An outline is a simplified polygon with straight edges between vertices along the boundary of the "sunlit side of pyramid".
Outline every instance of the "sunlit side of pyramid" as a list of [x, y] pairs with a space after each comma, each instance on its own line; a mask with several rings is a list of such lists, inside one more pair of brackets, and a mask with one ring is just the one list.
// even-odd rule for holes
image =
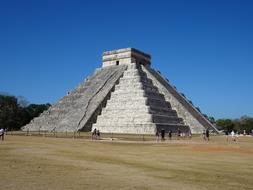
[[151, 68], [150, 64], [151, 56], [133, 48], [127, 48], [112, 51], [104, 52], [103, 57], [103, 66], [95, 71], [95, 73], [83, 82], [74, 90], [64, 97], [57, 103], [44, 112], [30, 123], [22, 128], [24, 130], [34, 131], [43, 130], [50, 132], [57, 131], [61, 132], [68, 131], [90, 131], [96, 128], [104, 133], [120, 133], [143, 134], [153, 134], [158, 130], [165, 129], [166, 131], [171, 130], [175, 132], [179, 129], [185, 132], [200, 133], [207, 128], [211, 130], [217, 131], [215, 127], [183, 96], [158, 72]]

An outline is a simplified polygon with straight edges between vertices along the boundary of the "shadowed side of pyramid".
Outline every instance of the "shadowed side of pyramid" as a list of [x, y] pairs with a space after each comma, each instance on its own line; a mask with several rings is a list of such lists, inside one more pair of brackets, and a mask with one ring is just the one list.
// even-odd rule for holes
[[91, 130], [91, 126], [94, 121], [109, 97], [112, 90], [119, 79], [123, 74], [124, 70], [126, 69], [126, 65], [119, 66], [113, 66], [101, 68], [96, 70], [94, 74], [83, 82], [75, 89], [66, 96], [61, 99], [47, 110], [42, 113], [39, 117], [35, 118], [27, 125], [22, 128], [22, 130], [27, 131], [36, 131], [43, 130], [51, 132], [54, 131], [79, 131], [77, 130], [89, 131]]
[[202, 113], [201, 113], [180, 93], [175, 89], [175, 87], [170, 84], [161, 74], [150, 67], [148, 66], [142, 66], [142, 67], [144, 71], [147, 75], [153, 81], [154, 85], [158, 88], [160, 93], [164, 95], [166, 101], [170, 102], [171, 106], [184, 121], [186, 125], [190, 126], [190, 129], [192, 133], [202, 133], [204, 129], [208, 129], [218, 133], [218, 131], [209, 120], [204, 117]]

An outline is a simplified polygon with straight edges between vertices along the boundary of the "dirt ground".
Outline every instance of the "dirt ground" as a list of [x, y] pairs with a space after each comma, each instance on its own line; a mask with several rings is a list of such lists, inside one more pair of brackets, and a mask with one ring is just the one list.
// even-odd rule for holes
[[185, 190], [200, 189], [225, 190], [253, 189], [253, 137], [240, 137], [238, 142], [227, 142], [224, 136], [211, 137], [211, 141], [205, 142], [199, 137], [195, 137], [190, 140], [174, 140], [157, 143], [154, 141], [124, 141], [116, 140], [112, 141], [108, 140], [93, 141], [85, 139], [61, 138], [26, 136], [15, 136], [7, 135], [4, 142], [0, 141], [0, 189], [7, 190], [34, 190], [91, 189], [167, 189], [176, 189]]

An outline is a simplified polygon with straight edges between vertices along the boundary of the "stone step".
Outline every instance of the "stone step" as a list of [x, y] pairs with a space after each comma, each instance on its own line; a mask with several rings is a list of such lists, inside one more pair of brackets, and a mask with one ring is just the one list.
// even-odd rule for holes
[[[141, 91], [144, 91], [144, 89], [142, 88], [134, 88], [136, 89], [131, 88], [127, 89], [128, 88], [122, 89], [123, 88], [119, 89], [116, 91], [114, 92], [119, 93], [137, 93]], [[159, 93], [157, 89], [155, 88], [151, 89], [153, 88], [146, 88], [145, 91], [146, 93]]]
[[150, 91], [146, 92], [143, 90], [140, 91], [131, 93], [131, 94], [125, 91], [114, 91], [111, 95], [111, 99], [112, 99], [116, 97], [120, 97], [129, 98], [138, 96], [142, 96], [149, 97], [154, 99], [159, 96], [160, 97], [163, 99], [164, 99], [164, 95], [161, 94], [157, 92]]
[[107, 106], [111, 108], [109, 109], [121, 109], [121, 108], [133, 110], [138, 109], [145, 109], [145, 107], [149, 107], [148, 106], [144, 104], [145, 105], [141, 105], [137, 104], [139, 105], [135, 104], [137, 105], [133, 104], [129, 104], [121, 105], [113, 103], [106, 105], [107, 108]]
[[135, 64], [129, 64], [127, 70], [136, 70], [137, 69], [137, 65]]
[[144, 78], [139, 75], [134, 75], [136, 76], [125, 76], [119, 79], [122, 80], [140, 80], [140, 81]]
[[[144, 117], [149, 118], [151, 118], [151, 114], [149, 114], [149, 110], [148, 109], [144, 110], [141, 110], [141, 112], [134, 112], [134, 110], [130, 111], [132, 110], [125, 109], [117, 110], [119, 109], [113, 110], [104, 109], [101, 113], [101, 115], [98, 116], [98, 118], [109, 117], [107, 118], [111, 117], [110, 118], [112, 117], [117, 119], [120, 118], [146, 118]], [[122, 113], [123, 114], [119, 115], [116, 113], [118, 112], [121, 111]], [[105, 114], [102, 113], [107, 113]]]
[[156, 123], [161, 123], [176, 124], [184, 124], [182, 119], [174, 116], [158, 115], [152, 115], [153, 122]]
[[152, 109], [153, 107], [158, 108], [162, 108], [166, 107], [167, 108], [171, 108], [171, 105], [167, 102], [163, 101], [160, 99], [150, 99], [146, 97], [137, 97], [139, 98], [134, 98], [129, 100], [125, 99], [111, 99], [107, 101], [106, 107], [110, 107], [111, 106], [115, 108], [116, 107], [132, 107], [136, 107], [144, 105], [148, 106]]
[[144, 106], [140, 107], [135, 107], [130, 110], [128, 109], [122, 108], [124, 107], [119, 107], [118, 109], [110, 108], [112, 107], [107, 107], [103, 108], [102, 112], [109, 112], [117, 114], [120, 113], [137, 113], [135, 112], [140, 113], [144, 112], [146, 113], [150, 111], [150, 108], [147, 106]]
[[115, 125], [101, 125], [97, 126], [95, 123], [92, 128], [94, 129], [94, 128], [98, 129], [101, 133], [121, 133], [138, 134], [155, 134], [156, 129], [156, 125], [151, 123], [142, 123], [144, 124], [139, 124], [131, 125], [127, 124]]
[[145, 109], [138, 109], [140, 108], [128, 110], [129, 109], [116, 109], [112, 110], [111, 108], [111, 110], [105, 109], [102, 110], [101, 115], [105, 115], [103, 114], [117, 116], [118, 113], [121, 113], [123, 115], [132, 115], [137, 113], [135, 112], [140, 113], [147, 113], [148, 115], [149, 111], [149, 108], [148, 107]]
[[147, 101], [147, 105], [152, 108], [153, 107], [164, 107], [171, 108], [171, 107], [170, 103], [169, 103], [165, 101], [155, 100], [151, 99]]
[[132, 78], [122, 78], [119, 80], [121, 84], [131, 84], [135, 82], [150, 83], [148, 84], [152, 83], [152, 80], [148, 79], [149, 78], [138, 77], [134, 77]]
[[137, 69], [129, 69], [131, 70], [127, 69], [124, 73], [123, 77], [126, 75], [132, 75], [130, 74], [139, 75], [139, 70]]
[[123, 78], [133, 78], [138, 77], [143, 78], [141, 77], [146, 77], [146, 74], [144, 73], [140, 73], [140, 72], [136, 70], [137, 71], [125, 71], [123, 75]]
[[113, 109], [105, 107], [102, 111], [101, 115], [106, 114], [113, 114], [118, 115], [118, 113], [124, 114], [135, 113], [143, 113], [143, 112], [151, 114], [155, 114], [169, 116], [173, 116], [177, 117], [177, 114], [175, 110], [171, 110], [167, 108], [161, 108], [155, 107], [157, 108], [151, 108], [147, 106], [145, 107], [135, 107], [135, 110], [133, 107], [131, 110], [127, 109], [121, 107], [117, 109]]
[[154, 88], [153, 84], [150, 82], [144, 81], [146, 82], [141, 81], [141, 82], [132, 81], [128, 81], [126, 82], [121, 82], [120, 81], [119, 86], [127, 87], [127, 88], [135, 86], [140, 86], [141, 84], [141, 87], [150, 87]]
[[125, 108], [138, 107], [138, 106], [142, 107], [147, 106], [148, 102], [148, 101], [143, 98], [143, 99], [138, 100], [140, 101], [121, 101], [111, 100], [107, 101], [106, 106], [106, 107], [121, 108], [119, 107]]
[[152, 89], [150, 90], [158, 92], [158, 88], [154, 86], [151, 84], [146, 83], [142, 83], [138, 82], [140, 83], [134, 83], [126, 85], [124, 83], [124, 85], [120, 83], [119, 84], [115, 86], [115, 90], [119, 90], [120, 89], [124, 90], [133, 89], [137, 89], [135, 88], [139, 89], [141, 88], [142, 89]]
[[123, 106], [127, 104], [143, 104], [147, 105], [148, 101], [147, 97], [134, 97], [136, 98], [128, 99], [121, 99], [119, 98], [109, 99], [106, 104], [108, 106], [114, 104], [118, 104]]
[[139, 101], [140, 100], [154, 101], [158, 101], [165, 102], [163, 98], [164, 97], [158, 96], [150, 96], [148, 97], [142, 94], [142, 96], [130, 96], [132, 97], [124, 96], [117, 96], [119, 95], [115, 96], [117, 95], [111, 96], [111, 98], [106, 102], [113, 102], [111, 101], [120, 102], [118, 103], [123, 102], [132, 102], [134, 103]]
[[174, 110], [168, 108], [160, 107], [149, 107], [149, 113], [152, 114], [166, 115], [169, 116], [176, 116], [177, 118], [177, 112]]
[[[107, 118], [102, 118], [98, 119], [97, 124], [98, 125], [119, 125], [123, 123], [134, 124], [151, 123], [152, 123], [152, 118], [118, 118], [113, 120], [113, 117], [105, 117]], [[107, 119], [111, 119], [110, 121]]]
[[182, 119], [175, 116], [160, 115], [156, 114], [152, 115], [148, 114], [148, 112], [145, 113], [145, 112], [135, 114], [133, 113], [128, 113], [123, 115], [117, 116], [114, 113], [106, 112], [106, 114], [99, 115], [98, 118], [97, 123], [105, 123], [107, 122], [112, 123], [117, 122], [115, 123], [122, 122], [130, 122], [134, 123], [145, 122], [162, 123], [179, 124], [183, 124], [183, 120]]

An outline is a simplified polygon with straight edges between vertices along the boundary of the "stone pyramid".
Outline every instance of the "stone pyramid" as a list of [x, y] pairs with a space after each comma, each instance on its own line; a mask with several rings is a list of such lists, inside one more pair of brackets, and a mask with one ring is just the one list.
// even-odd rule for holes
[[25, 131], [35, 131], [42, 130], [51, 132], [56, 131], [62, 132], [69, 131], [90, 131], [96, 128], [103, 133], [120, 133], [143, 134], [153, 134], [158, 130], [165, 129], [166, 131], [171, 130], [175, 132], [179, 129], [185, 132], [200, 133], [207, 128], [217, 132], [216, 128], [182, 95], [158, 72], [151, 68], [150, 55], [144, 53], [133, 48], [128, 48], [105, 52], [103, 53], [103, 64], [102, 68], [97, 69], [93, 75], [84, 80], [77, 88], [70, 92], [38, 117], [22, 128]]

